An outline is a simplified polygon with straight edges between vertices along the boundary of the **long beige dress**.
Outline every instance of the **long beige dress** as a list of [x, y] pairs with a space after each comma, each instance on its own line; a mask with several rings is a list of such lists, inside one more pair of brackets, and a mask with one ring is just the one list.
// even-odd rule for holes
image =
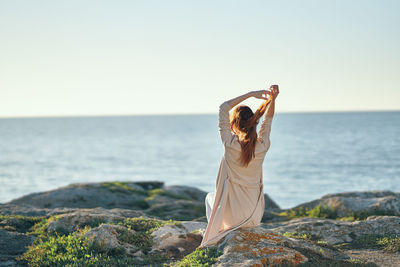
[[220, 136], [224, 146], [224, 154], [221, 161], [216, 183], [216, 191], [208, 193], [205, 200], [208, 224], [203, 237], [200, 247], [214, 246], [221, 238], [235, 229], [247, 227], [259, 226], [264, 212], [264, 206], [263, 181], [262, 166], [265, 156], [270, 146], [270, 135], [272, 119], [266, 116], [266, 110], [258, 135], [255, 152], [255, 158], [252, 159], [247, 167], [242, 167], [240, 161], [241, 147], [238, 141], [238, 137], [230, 131], [229, 108], [229, 104], [225, 102], [219, 106], [219, 126]]

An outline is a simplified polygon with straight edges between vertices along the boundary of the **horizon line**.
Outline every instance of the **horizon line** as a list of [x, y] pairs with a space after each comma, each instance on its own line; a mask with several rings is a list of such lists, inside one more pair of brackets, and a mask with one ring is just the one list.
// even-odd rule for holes
[[[131, 114], [93, 114], [71, 115], [35, 115], [29, 116], [31, 115], [13, 116], [4, 116], [4, 117], [0, 115], [0, 119], [30, 119], [51, 118], [78, 118], [83, 117], [81, 118], [94, 117], [132, 117], [149, 116], [147, 117], [156, 116], [187, 116], [210, 115], [217, 115], [219, 114], [214, 112], [212, 113], [206, 112], [204, 113], [163, 113]], [[385, 110], [343, 110], [337, 111], [333, 110], [309, 111], [285, 111], [275, 112], [275, 114], [300, 114], [333, 113], [367, 113], [378, 112], [376, 113], [383, 112], [400, 112], [400, 109], [389, 109]]]

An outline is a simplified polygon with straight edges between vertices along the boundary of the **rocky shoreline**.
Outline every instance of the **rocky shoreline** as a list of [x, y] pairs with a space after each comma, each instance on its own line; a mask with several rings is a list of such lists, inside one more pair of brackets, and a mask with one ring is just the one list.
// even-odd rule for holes
[[291, 209], [282, 209], [266, 194], [265, 213], [260, 227], [240, 229], [228, 235], [214, 247], [198, 250], [206, 224], [204, 201], [206, 192], [187, 186], [166, 186], [161, 181], [146, 182], [113, 182], [74, 184], [45, 192], [30, 194], [0, 205], [0, 266], [199, 266], [400, 266], [400, 194], [388, 191], [352, 192], [331, 194], [310, 202], [301, 204]]

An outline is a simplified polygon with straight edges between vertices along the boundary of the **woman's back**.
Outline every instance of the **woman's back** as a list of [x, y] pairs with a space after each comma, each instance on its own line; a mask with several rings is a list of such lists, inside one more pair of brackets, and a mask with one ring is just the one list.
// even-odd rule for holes
[[231, 176], [235, 179], [241, 179], [245, 180], [245, 182], [253, 184], [258, 184], [262, 175], [262, 166], [268, 149], [263, 142], [264, 141], [257, 140], [255, 151], [255, 157], [251, 160], [247, 166], [243, 166], [240, 160], [241, 154], [241, 147], [237, 136], [235, 136], [235, 139], [230, 146], [225, 146], [224, 153], [224, 157], [227, 163]]
[[[262, 165], [266, 154], [270, 146], [269, 136], [271, 127], [272, 117], [270, 112], [269, 116], [265, 115], [258, 134], [255, 132], [257, 119], [262, 115], [246, 118], [252, 123], [241, 125], [241, 128], [252, 127], [250, 139], [248, 133], [245, 137], [247, 143], [242, 142], [237, 135], [231, 132], [231, 125], [229, 117], [229, 110], [239, 102], [253, 95], [253, 92], [220, 104], [219, 110], [219, 127], [220, 135], [224, 148], [224, 154], [221, 161], [216, 182], [216, 190], [207, 194], [205, 201], [208, 224], [200, 247], [208, 246], [216, 244], [220, 239], [228, 233], [242, 227], [254, 227], [260, 224], [264, 211], [264, 199], [262, 177]], [[248, 149], [244, 155], [242, 149]]]

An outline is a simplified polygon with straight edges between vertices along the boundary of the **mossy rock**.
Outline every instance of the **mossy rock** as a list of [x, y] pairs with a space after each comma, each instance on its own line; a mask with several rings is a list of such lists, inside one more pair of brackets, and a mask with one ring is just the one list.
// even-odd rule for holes
[[34, 224], [39, 222], [45, 218], [39, 217], [24, 216], [18, 215], [0, 215], [0, 229], [3, 229], [9, 231], [14, 231], [22, 233], [27, 233]]
[[205, 216], [205, 208], [204, 203], [197, 202], [184, 200], [178, 200], [170, 203], [160, 204], [155, 205], [150, 208], [146, 210], [146, 214], [151, 216], [155, 216], [162, 219], [167, 220], [171, 219], [183, 221], [189, 221], [200, 217]]

